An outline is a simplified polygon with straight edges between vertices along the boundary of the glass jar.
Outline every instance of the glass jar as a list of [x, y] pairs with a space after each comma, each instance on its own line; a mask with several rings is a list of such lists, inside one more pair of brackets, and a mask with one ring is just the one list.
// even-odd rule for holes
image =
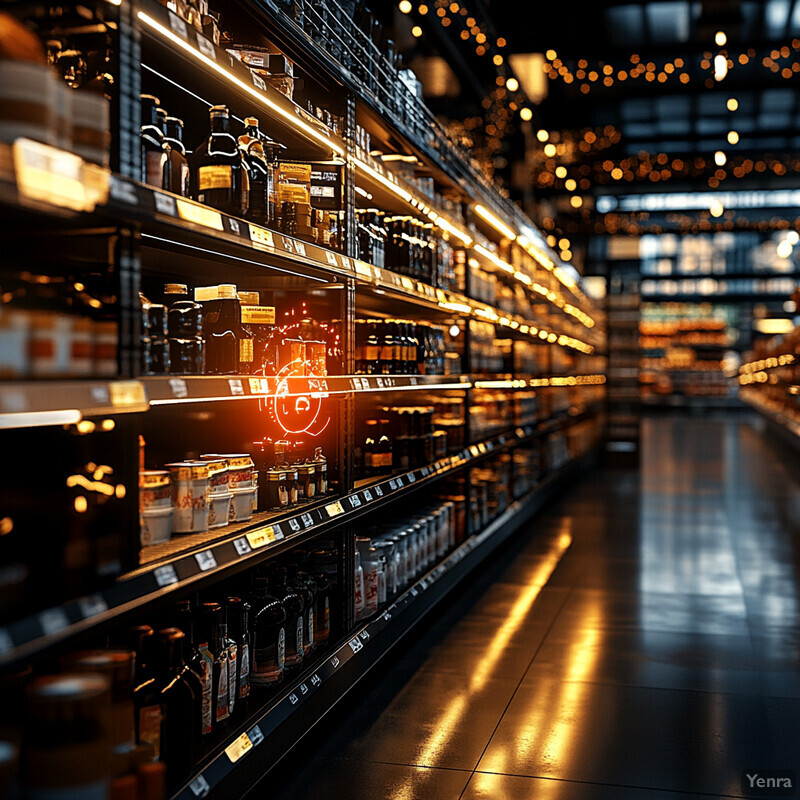
[[296, 466], [298, 477], [298, 499], [300, 503], [314, 501], [316, 494], [316, 479], [315, 475], [316, 469], [314, 463], [304, 463]]

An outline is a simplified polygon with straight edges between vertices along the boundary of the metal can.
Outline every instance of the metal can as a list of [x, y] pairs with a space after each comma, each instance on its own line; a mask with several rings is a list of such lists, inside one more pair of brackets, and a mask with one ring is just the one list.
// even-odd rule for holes
[[173, 529], [174, 533], [192, 533], [203, 532], [208, 530], [210, 506], [210, 471], [208, 463], [204, 461], [185, 461], [165, 465], [172, 475], [173, 485], [173, 503], [175, 511]]

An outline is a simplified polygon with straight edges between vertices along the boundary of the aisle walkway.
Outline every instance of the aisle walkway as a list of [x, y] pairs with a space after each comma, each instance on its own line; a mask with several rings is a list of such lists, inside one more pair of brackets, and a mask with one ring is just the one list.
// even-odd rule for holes
[[253, 795], [284, 800], [478, 800], [541, 800], [664, 800], [677, 797], [742, 796], [741, 771], [800, 767], [800, 476], [782, 452], [779, 457], [747, 420], [733, 416], [729, 420], [660, 419], [644, 421], [645, 451], [641, 475], [599, 472], [576, 487], [531, 524], [529, 543], [504, 553], [428, 630], [396, 655], [392, 669], [352, 699], [352, 708], [288, 769]]

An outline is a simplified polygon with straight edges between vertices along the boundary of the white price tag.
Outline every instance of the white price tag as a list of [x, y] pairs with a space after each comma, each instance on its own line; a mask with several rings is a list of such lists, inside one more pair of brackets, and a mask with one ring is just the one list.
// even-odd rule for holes
[[207, 571], [217, 567], [217, 563], [212, 551], [208, 550], [195, 554], [195, 560], [202, 571]]
[[296, 518], [292, 518], [287, 521], [292, 531], [297, 532], [301, 529], [300, 522]]
[[159, 567], [154, 570], [154, 577], [159, 587], [162, 587], [173, 584], [178, 582], [178, 577], [173, 565], [169, 564]]
[[39, 621], [45, 635], [53, 635], [68, 627], [69, 621], [64, 611], [59, 608], [45, 610], [39, 614]]
[[348, 498], [352, 509], [359, 508], [362, 504], [360, 499], [357, 495], [353, 495]]
[[416, 477], [415, 473], [411, 472], [413, 473], [409, 473], [407, 477], [408, 479], [409, 484], [411, 484], [415, 482], [416, 481]]
[[316, 687], [320, 685], [322, 681], [319, 675], [315, 673], [311, 678], [311, 684]]
[[213, 43], [204, 36], [198, 34], [196, 35], [198, 50], [212, 60], [216, 60], [216, 52]]
[[170, 26], [173, 32], [185, 39], [188, 37], [186, 22], [178, 16], [172, 12], [168, 12], [168, 17]]
[[325, 253], [327, 262], [330, 266], [337, 267], [338, 265], [335, 253], [326, 250]]
[[251, 75], [254, 85], [262, 91], [266, 91], [266, 87], [267, 87], [266, 83], [261, 76], [254, 72], [251, 72]]
[[341, 264], [343, 268], [352, 273], [353, 271], [353, 265], [351, 260], [347, 257], [343, 255], [340, 255]]
[[344, 509], [340, 501], [336, 501], [336, 502], [326, 505], [325, 508], [326, 511], [330, 517], [334, 517], [340, 515], [344, 513]]
[[297, 704], [299, 700], [298, 696], [294, 693], [291, 693], [288, 698], [292, 705], [293, 705]]
[[85, 620], [98, 615], [108, 610], [108, 604], [101, 595], [96, 594], [89, 597], [83, 598], [78, 601], [78, 605]]
[[366, 502], [372, 502], [373, 498], [372, 494], [369, 489], [365, 489], [363, 492], [364, 497]]
[[280, 525], [276, 523], [276, 524], [272, 526], [274, 531], [275, 537], [276, 540], [280, 540], [284, 538], [284, 534], [280, 527]]
[[355, 638], [349, 642], [349, 646], [354, 654], [359, 652], [363, 648], [363, 644], [359, 638]]
[[338, 657], [334, 656], [330, 661], [332, 668], [337, 669], [341, 662], [338, 658]]
[[383, 491], [381, 487], [382, 486], [376, 485], [374, 489], [376, 496], [381, 497], [384, 495]]
[[273, 249], [274, 245], [273, 236], [271, 232], [263, 228], [250, 224], [249, 226], [249, 230], [251, 242], [254, 247], [261, 250]]
[[227, 222], [229, 226], [232, 233], [239, 235], [240, 233], [240, 226], [239, 221], [233, 218], [227, 218]]
[[366, 630], [364, 630], [359, 634], [362, 641], [366, 641], [369, 640], [370, 636], [369, 632]]
[[210, 791], [210, 786], [204, 776], [200, 775], [190, 783], [190, 789], [196, 797], [204, 797], [208, 795]]
[[412, 587], [410, 591], [410, 593], [413, 595], [411, 596], [417, 597], [419, 593], [419, 591], [416, 587]]
[[304, 683], [300, 685], [300, 691], [302, 695], [303, 695], [307, 694], [309, 690], [307, 685]]
[[233, 543], [238, 555], [243, 556], [251, 552], [251, 548], [248, 542], [246, 537], [239, 537], [241, 538], [235, 539]]
[[310, 514], [306, 513], [301, 516], [301, 519], [304, 527], [311, 527], [314, 523], [313, 518]]
[[398, 488], [403, 488], [404, 484], [402, 476], [398, 476], [396, 480], [396, 483]]
[[173, 397], [178, 398], [184, 398], [188, 396], [188, 389], [186, 381], [180, 378], [169, 378], [169, 384]]
[[231, 762], [235, 763], [252, 749], [253, 745], [247, 733], [244, 733], [239, 737], [225, 749], [225, 753]]
[[13, 641], [8, 631], [4, 629], [0, 629], [0, 654], [6, 653], [12, 650], [14, 646]]
[[258, 725], [256, 725], [247, 733], [254, 747], [261, 743], [265, 738], [263, 733]]
[[154, 196], [156, 211], [159, 213], [171, 216], [176, 216], [176, 208], [175, 199], [167, 195], [155, 191]]
[[305, 243], [298, 240], [294, 240], [294, 247], [297, 254], [301, 256], [306, 257], [306, 252]]
[[397, 489], [397, 481], [394, 479], [390, 479], [389, 484], [390, 489], [393, 491]]
[[230, 379], [228, 380], [230, 391], [232, 396], [243, 396], [245, 392], [241, 379]]

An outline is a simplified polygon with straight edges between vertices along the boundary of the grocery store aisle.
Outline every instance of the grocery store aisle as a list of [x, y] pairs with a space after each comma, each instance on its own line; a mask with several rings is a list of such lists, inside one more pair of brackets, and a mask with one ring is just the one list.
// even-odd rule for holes
[[303, 754], [251, 795], [260, 798], [386, 800], [539, 798], [633, 800], [681, 797], [741, 796], [741, 771], [800, 767], [800, 614], [797, 607], [800, 566], [800, 482], [789, 458], [778, 459], [749, 416], [721, 419], [659, 418], [645, 421], [642, 474], [599, 471], [569, 491], [531, 524], [529, 541], [504, 552], [415, 642], [401, 646], [391, 666], [369, 687], [356, 691], [350, 710], [305, 748]]

